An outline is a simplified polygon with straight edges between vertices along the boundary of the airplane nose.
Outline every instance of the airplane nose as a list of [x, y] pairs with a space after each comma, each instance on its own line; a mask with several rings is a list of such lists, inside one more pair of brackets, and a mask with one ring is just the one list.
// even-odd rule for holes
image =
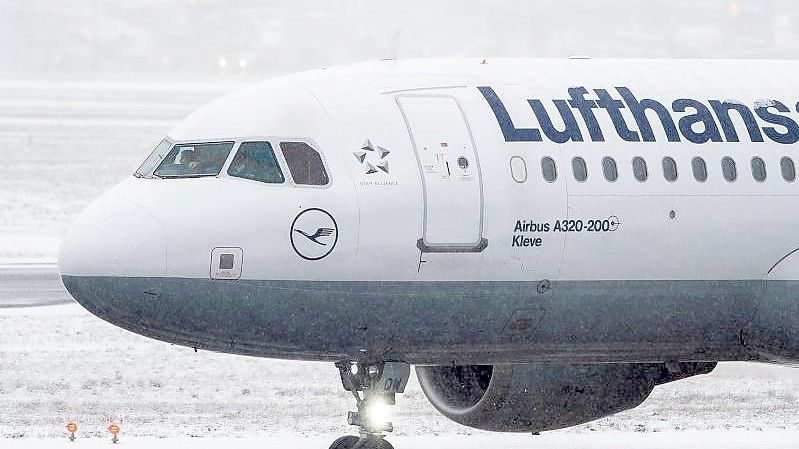
[[[166, 248], [165, 233], [163, 227], [147, 209], [127, 199], [111, 193], [102, 198], [90, 206], [71, 227], [62, 242], [59, 254], [59, 269], [65, 285], [75, 299], [86, 307], [88, 301], [99, 307], [98, 301], [103, 301], [102, 297], [91, 289], [74, 287], [78, 284], [83, 286], [97, 284], [98, 279], [121, 278], [162, 277], [166, 270]], [[92, 292], [92, 298], [88, 298], [88, 292]]]

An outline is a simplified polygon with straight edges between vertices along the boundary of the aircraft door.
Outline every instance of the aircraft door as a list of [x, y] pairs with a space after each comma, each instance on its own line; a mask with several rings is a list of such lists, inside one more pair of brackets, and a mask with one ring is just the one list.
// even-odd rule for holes
[[422, 252], [480, 252], [487, 247], [487, 241], [483, 236], [483, 194], [479, 160], [466, 117], [456, 99], [449, 96], [420, 96], [404, 95], [397, 98], [408, 128], [421, 174], [424, 199], [424, 218], [423, 235], [416, 244]]

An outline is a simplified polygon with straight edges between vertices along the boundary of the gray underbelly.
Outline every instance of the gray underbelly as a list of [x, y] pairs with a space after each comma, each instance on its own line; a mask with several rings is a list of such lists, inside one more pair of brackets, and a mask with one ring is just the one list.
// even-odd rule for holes
[[[64, 283], [76, 299], [94, 314], [131, 331], [170, 342], [205, 349], [258, 356], [314, 360], [337, 360], [363, 357], [401, 360], [411, 363], [475, 363], [631, 361], [747, 360], [757, 357], [742, 344], [753, 323], [765, 281], [554, 281], [547, 290], [532, 282], [259, 281], [253, 280], [227, 281], [175, 278], [63, 277]], [[780, 290], [786, 293], [797, 290], [787, 284]]]

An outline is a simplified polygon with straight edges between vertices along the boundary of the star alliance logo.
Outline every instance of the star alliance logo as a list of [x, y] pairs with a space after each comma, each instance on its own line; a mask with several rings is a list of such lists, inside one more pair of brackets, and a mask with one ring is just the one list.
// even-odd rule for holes
[[381, 171], [389, 174], [389, 167], [387, 158], [390, 153], [387, 149], [379, 146], [374, 146], [368, 138], [363, 144], [360, 151], [353, 152], [353, 154], [362, 166], [365, 174], [370, 175]]

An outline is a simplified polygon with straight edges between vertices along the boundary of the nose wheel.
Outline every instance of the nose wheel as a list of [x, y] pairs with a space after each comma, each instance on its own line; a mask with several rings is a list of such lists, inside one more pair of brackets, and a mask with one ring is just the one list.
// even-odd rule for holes
[[330, 448], [331, 449], [394, 449], [392, 445], [389, 442], [382, 438], [376, 439], [367, 439], [362, 441], [361, 437], [349, 435], [341, 437], [334, 441]]
[[385, 435], [393, 431], [393, 426], [389, 419], [388, 407], [395, 405], [395, 398], [397, 393], [403, 393], [408, 381], [410, 373], [410, 368], [409, 364], [392, 362], [372, 364], [366, 364], [354, 362], [340, 362], [335, 364], [339, 370], [343, 386], [346, 390], [351, 392], [356, 400], [357, 411], [348, 413], [348, 423], [358, 427], [360, 436], [344, 436], [334, 441], [329, 449], [393, 449], [392, 445], [385, 439]]

